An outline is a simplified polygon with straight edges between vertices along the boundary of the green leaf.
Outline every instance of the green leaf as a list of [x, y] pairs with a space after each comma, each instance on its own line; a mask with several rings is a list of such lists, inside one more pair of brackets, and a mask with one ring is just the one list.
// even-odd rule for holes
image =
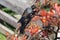
[[6, 37], [2, 34], [0, 32], [0, 40], [6, 40]]

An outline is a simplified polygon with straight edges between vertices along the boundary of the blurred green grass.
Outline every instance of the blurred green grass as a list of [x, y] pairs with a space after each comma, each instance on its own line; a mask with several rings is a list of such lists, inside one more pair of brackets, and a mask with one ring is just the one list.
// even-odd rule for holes
[[1, 32], [0, 35], [0, 40], [6, 40], [5, 34], [4, 36]]

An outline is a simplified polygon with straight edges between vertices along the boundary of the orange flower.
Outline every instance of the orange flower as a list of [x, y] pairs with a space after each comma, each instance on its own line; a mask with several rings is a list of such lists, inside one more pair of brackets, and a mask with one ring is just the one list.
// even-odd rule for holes
[[18, 40], [17, 36], [15, 39], [16, 40]]
[[39, 18], [39, 16], [36, 16], [32, 18], [32, 21], [37, 21]]
[[47, 12], [43, 9], [40, 11], [40, 15], [43, 16], [47, 16]]
[[8, 37], [9, 36], [9, 32], [6, 32], [6, 36]]
[[47, 20], [50, 20], [50, 16], [48, 14], [47, 16]]
[[60, 16], [60, 11], [58, 15]]
[[15, 36], [14, 34], [13, 34], [10, 39], [13, 40], [14, 40]]
[[50, 16], [53, 16], [54, 14], [51, 10], [49, 13]]
[[47, 22], [46, 21], [46, 17], [43, 17], [42, 20], [43, 23]]
[[34, 35], [37, 31], [38, 33], [38, 28], [35, 28], [33, 31]]
[[24, 36], [20, 39], [24, 40], [27, 40], [27, 36], [25, 35], [22, 35]]

